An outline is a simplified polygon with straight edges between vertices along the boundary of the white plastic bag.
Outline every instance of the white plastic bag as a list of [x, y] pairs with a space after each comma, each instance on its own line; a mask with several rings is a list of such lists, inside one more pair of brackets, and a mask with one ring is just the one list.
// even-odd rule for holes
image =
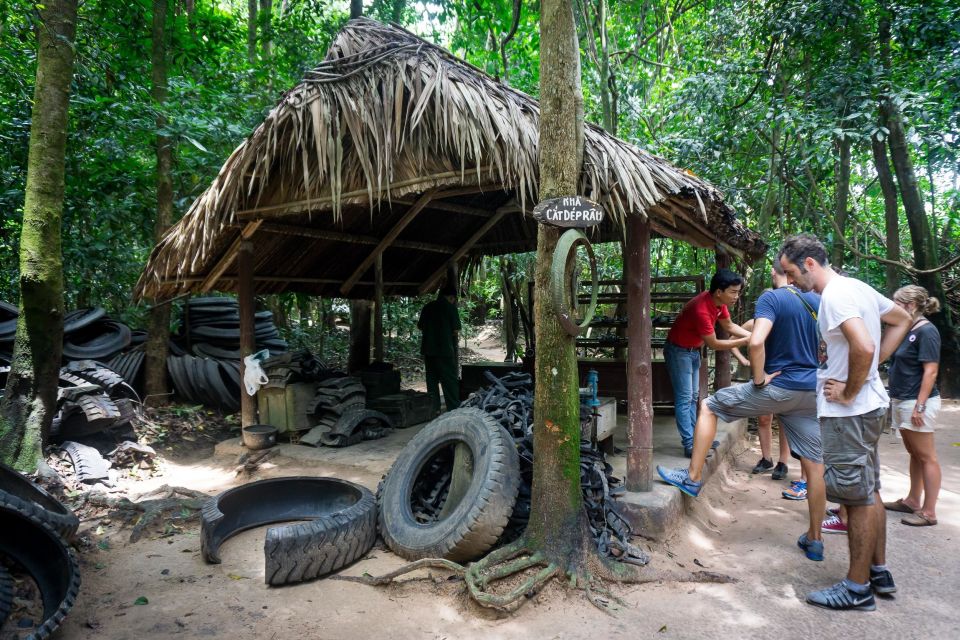
[[254, 396], [261, 386], [269, 382], [269, 379], [263, 370], [260, 363], [264, 360], [269, 357], [269, 350], [262, 350], [244, 358], [245, 371], [244, 374], [244, 386], [249, 396]]

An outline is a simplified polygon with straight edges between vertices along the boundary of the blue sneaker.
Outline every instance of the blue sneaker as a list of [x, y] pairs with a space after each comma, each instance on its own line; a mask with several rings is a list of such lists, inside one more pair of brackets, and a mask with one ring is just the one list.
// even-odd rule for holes
[[666, 469], [658, 464], [657, 471], [661, 478], [667, 483], [676, 487], [686, 494], [692, 497], [697, 497], [702, 487], [702, 482], [698, 482], [692, 481], [689, 477], [689, 471], [686, 469]]
[[823, 561], [824, 557], [824, 546], [822, 541], [818, 540], [809, 540], [804, 532], [798, 539], [797, 544], [804, 551], [807, 558], [813, 561]]
[[822, 590], [809, 593], [806, 597], [806, 602], [820, 607], [837, 610], [853, 610], [872, 611], [876, 609], [874, 594], [869, 590], [864, 593], [858, 593], [848, 588], [844, 580], [835, 585]]
[[795, 500], [806, 500], [808, 492], [806, 482], [796, 480], [791, 482], [791, 488], [782, 491], [782, 497], [786, 499]]

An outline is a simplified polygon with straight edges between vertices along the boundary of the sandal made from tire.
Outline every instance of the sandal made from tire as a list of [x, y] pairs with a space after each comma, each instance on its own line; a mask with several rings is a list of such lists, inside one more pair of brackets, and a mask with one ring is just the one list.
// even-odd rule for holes
[[207, 562], [217, 564], [221, 562], [219, 547], [227, 539], [240, 532], [256, 527], [290, 521], [307, 521], [269, 528], [264, 542], [265, 582], [270, 585], [280, 585], [305, 581], [333, 572], [355, 561], [367, 553], [376, 540], [376, 505], [372, 492], [361, 486], [338, 478], [297, 476], [262, 480], [231, 489], [207, 501], [201, 511], [201, 554]]
[[[519, 460], [513, 438], [489, 415], [477, 408], [463, 408], [443, 414], [422, 429], [402, 450], [381, 484], [378, 494], [379, 530], [387, 545], [399, 555], [412, 560], [430, 557], [439, 557], [458, 562], [468, 561], [481, 556], [495, 545], [506, 527], [514, 508], [521, 481]], [[443, 477], [432, 490], [440, 504], [438, 516], [431, 521], [418, 521], [412, 507], [413, 493], [422, 473], [442, 455], [450, 470], [446, 488], [438, 486], [444, 482]], [[454, 458], [448, 454], [462, 444], [466, 446], [472, 462], [470, 475], [453, 474]]]

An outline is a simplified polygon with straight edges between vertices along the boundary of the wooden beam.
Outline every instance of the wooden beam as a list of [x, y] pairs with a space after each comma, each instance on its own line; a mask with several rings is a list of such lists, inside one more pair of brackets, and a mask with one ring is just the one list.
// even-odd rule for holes
[[342, 295], [347, 295], [366, 270], [374, 263], [377, 257], [389, 246], [420, 212], [437, 194], [437, 190], [433, 189], [424, 193], [420, 197], [377, 245], [374, 249], [361, 263], [339, 289]]
[[203, 281], [201, 288], [201, 292], [209, 292], [233, 260], [241, 245], [242, 241], [251, 239], [254, 234], [260, 226], [262, 221], [257, 220], [248, 222], [240, 232], [238, 236], [209, 272]]
[[447, 264], [451, 262], [456, 263], [494, 226], [507, 214], [516, 210], [512, 207], [498, 209], [495, 214], [484, 223], [455, 253], [420, 286], [419, 291], [421, 295], [431, 290], [435, 287], [438, 280], [446, 274], [447, 270]]
[[[236, 215], [240, 220], [244, 221], [256, 218], [265, 213], [271, 213], [277, 216], [294, 215], [324, 207], [332, 204], [334, 199], [329, 195], [319, 197], [271, 205], [266, 205], [237, 211]], [[394, 183], [381, 190], [372, 192], [374, 197], [382, 196], [396, 190], [415, 186], [419, 184], [429, 184], [439, 180], [450, 180], [461, 178], [464, 182], [479, 185], [482, 178], [482, 174], [489, 171], [490, 165], [464, 171], [455, 170], [427, 176], [420, 176]], [[367, 189], [361, 189], [340, 194], [340, 200], [369, 196], [371, 192]], [[482, 186], [475, 186], [465, 193], [471, 193], [484, 190]], [[496, 187], [488, 186], [488, 189], [503, 189], [503, 184]], [[428, 187], [435, 190], [436, 186], [432, 185]]]
[[[495, 213], [489, 210], [464, 205], [460, 204], [434, 200], [426, 208], [432, 210], [436, 210], [473, 216], [477, 217], [488, 218]], [[407, 199], [393, 199], [391, 204], [412, 205], [415, 201]]]
[[[252, 241], [248, 239], [241, 241], [237, 251], [237, 258], [239, 271], [238, 292], [241, 364], [240, 379], [244, 380], [245, 365], [242, 359], [255, 351], [255, 307], [253, 282], [254, 262], [254, 250]], [[249, 426], [257, 423], [257, 410], [255, 397], [248, 394], [245, 387], [241, 382], [240, 388], [241, 402], [241, 426]]]
[[[378, 237], [305, 227], [280, 223], [264, 222], [260, 227], [261, 232], [271, 233], [328, 240], [338, 242], [375, 245], [382, 240]], [[395, 240], [392, 245], [396, 247], [447, 254], [451, 254], [455, 251], [455, 247], [431, 243], [416, 241]]]
[[628, 318], [627, 331], [628, 346], [627, 361], [628, 412], [626, 490], [647, 492], [651, 490], [653, 447], [652, 433], [653, 429], [652, 354], [651, 344], [652, 324], [650, 311], [651, 305], [650, 221], [631, 216], [627, 222], [627, 243], [625, 261]]

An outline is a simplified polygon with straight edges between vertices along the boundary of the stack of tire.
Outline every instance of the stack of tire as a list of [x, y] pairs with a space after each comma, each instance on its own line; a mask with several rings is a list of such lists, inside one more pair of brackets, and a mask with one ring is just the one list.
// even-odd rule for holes
[[167, 357], [167, 369], [177, 395], [183, 401], [218, 409], [226, 413], [234, 413], [240, 409], [240, 360], [196, 357], [190, 355], [176, 356], [172, 355]]
[[[230, 360], [240, 360], [240, 326], [239, 305], [235, 298], [228, 297], [200, 297], [189, 299], [184, 307], [181, 334], [176, 342], [185, 348], [189, 344], [189, 351], [198, 356]], [[273, 314], [269, 311], [260, 311], [255, 313], [255, 326], [256, 350], [267, 349], [273, 354], [285, 352], [287, 348], [286, 342], [281, 338], [277, 329], [273, 322]]]
[[58, 628], [76, 600], [80, 586], [80, 572], [78, 562], [68, 543], [76, 533], [79, 523], [75, 515], [45, 490], [11, 468], [0, 464], [0, 572], [0, 628], [4, 625], [13, 608], [13, 577], [7, 567], [8, 560], [21, 569], [36, 583], [43, 606], [43, 620], [31, 630], [18, 628], [27, 633], [29, 638], [46, 639]]
[[[204, 405], [228, 413], [234, 413], [240, 409], [240, 325], [239, 306], [235, 298], [228, 297], [200, 297], [189, 299], [184, 307], [180, 334], [174, 338], [167, 366], [171, 382], [178, 397], [185, 402]], [[280, 338], [271, 311], [260, 311], [255, 314], [256, 350], [267, 349], [273, 354], [285, 352], [288, 344]]]
[[[103, 307], [79, 309], [65, 313], [63, 321], [63, 342], [62, 353], [64, 362], [91, 359], [105, 361], [129, 347], [133, 339], [133, 333], [128, 326], [107, 316]], [[0, 300], [0, 364], [10, 364], [19, 312], [16, 306]]]

